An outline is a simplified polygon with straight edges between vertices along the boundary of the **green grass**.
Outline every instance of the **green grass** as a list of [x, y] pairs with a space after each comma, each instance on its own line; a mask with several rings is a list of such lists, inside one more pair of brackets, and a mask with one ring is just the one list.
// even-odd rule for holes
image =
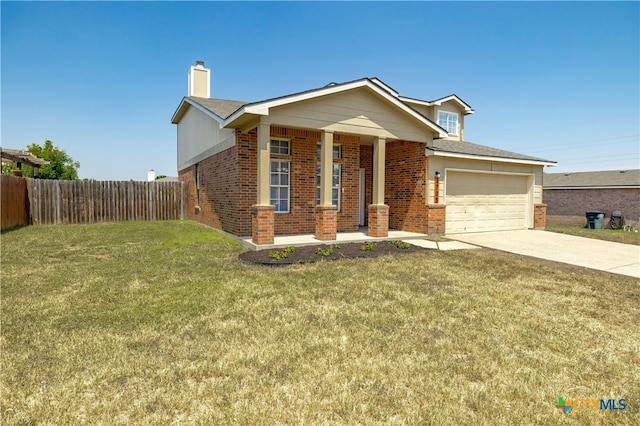
[[[275, 268], [251, 266], [238, 262], [239, 244], [193, 222], [151, 222], [95, 225], [33, 226], [2, 234], [1, 424], [481, 424], [637, 424], [640, 413], [640, 288], [636, 279], [577, 268], [559, 266], [486, 250], [431, 252]], [[572, 412], [564, 416], [553, 405], [559, 398], [625, 398], [629, 407], [623, 412]]]
[[620, 230], [604, 229], [589, 229], [579, 226], [557, 225], [547, 225], [545, 229], [548, 231], [572, 235], [583, 237], [627, 244], [640, 245], [640, 232], [630, 232], [619, 229]]

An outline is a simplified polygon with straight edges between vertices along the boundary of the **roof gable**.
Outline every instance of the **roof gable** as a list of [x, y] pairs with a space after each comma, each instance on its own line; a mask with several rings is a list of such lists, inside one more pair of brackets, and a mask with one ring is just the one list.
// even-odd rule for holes
[[406, 104], [393, 94], [388, 86], [383, 87], [379, 81], [375, 82], [369, 78], [365, 78], [350, 82], [338, 84], [331, 84], [320, 88], [244, 105], [226, 119], [223, 125], [225, 127], [233, 127], [242, 122], [241, 118], [246, 115], [252, 115], [256, 117], [269, 115], [270, 109], [281, 106], [318, 98], [356, 89], [365, 87], [396, 108], [403, 113], [413, 118], [431, 130], [438, 137], [447, 137], [446, 131], [428, 118]]
[[350, 90], [333, 93], [327, 96], [316, 97], [293, 103], [285, 104], [270, 108], [269, 116], [264, 118], [266, 122], [285, 126], [309, 128], [348, 134], [356, 134], [389, 139], [410, 140], [429, 144], [433, 138], [433, 131], [425, 127], [423, 122], [399, 109], [394, 105], [381, 99], [379, 94], [364, 86]]

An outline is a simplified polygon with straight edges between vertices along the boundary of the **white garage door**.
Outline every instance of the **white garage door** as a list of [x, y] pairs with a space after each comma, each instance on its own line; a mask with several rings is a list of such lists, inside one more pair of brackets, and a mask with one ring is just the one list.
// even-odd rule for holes
[[529, 204], [528, 187], [528, 176], [487, 173], [459, 172], [448, 171], [446, 177], [445, 187], [446, 201], [446, 233], [457, 233], [523, 229], [527, 228]]

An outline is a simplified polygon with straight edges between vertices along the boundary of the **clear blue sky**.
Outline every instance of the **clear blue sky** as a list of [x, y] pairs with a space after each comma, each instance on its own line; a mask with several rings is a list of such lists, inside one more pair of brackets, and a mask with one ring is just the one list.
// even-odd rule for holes
[[21, 148], [50, 139], [81, 163], [80, 177], [104, 180], [144, 180], [149, 169], [165, 175], [176, 175], [176, 129], [169, 121], [187, 89], [187, 71], [195, 60], [203, 60], [212, 70], [212, 97], [254, 101], [363, 77], [378, 77], [405, 96], [429, 100], [456, 93], [477, 111], [465, 121], [468, 141], [559, 161], [549, 172], [639, 168], [639, 90], [640, 15], [638, 2], [574, 3], [442, 3], [226, 3], [198, 2], [18, 3], [1, 1], [1, 132], [3, 148]]

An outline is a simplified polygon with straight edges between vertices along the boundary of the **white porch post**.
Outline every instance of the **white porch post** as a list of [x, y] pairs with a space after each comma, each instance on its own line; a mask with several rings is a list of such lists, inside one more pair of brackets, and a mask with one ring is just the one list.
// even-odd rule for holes
[[270, 205], [270, 124], [260, 123], [257, 128], [257, 185], [256, 204], [252, 206], [252, 239], [254, 243], [259, 245], [266, 244], [273, 244], [274, 240], [275, 219], [274, 216], [275, 206]]
[[270, 124], [261, 123], [258, 125], [257, 146], [257, 205], [264, 206], [270, 205], [270, 185], [269, 181], [270, 171]]
[[332, 200], [333, 158], [333, 145], [334, 135], [333, 131], [322, 131], [321, 138], [320, 185], [320, 203], [316, 207], [316, 231], [315, 235], [316, 239], [323, 241], [331, 241], [336, 239], [337, 229], [337, 207], [333, 205]]
[[389, 222], [389, 206], [384, 204], [385, 188], [385, 165], [386, 139], [382, 137], [377, 137], [374, 139], [373, 160], [373, 186], [372, 203], [368, 208], [369, 217], [368, 228], [368, 235], [374, 237], [384, 238], [388, 236]]
[[374, 138], [373, 167], [373, 184], [372, 205], [384, 205], [385, 176], [385, 157], [386, 139], [381, 137]]
[[320, 206], [332, 206], [332, 187], [333, 165], [333, 139], [334, 133], [331, 131], [322, 131], [321, 142], [321, 165], [320, 169], [321, 171], [320, 194]]

